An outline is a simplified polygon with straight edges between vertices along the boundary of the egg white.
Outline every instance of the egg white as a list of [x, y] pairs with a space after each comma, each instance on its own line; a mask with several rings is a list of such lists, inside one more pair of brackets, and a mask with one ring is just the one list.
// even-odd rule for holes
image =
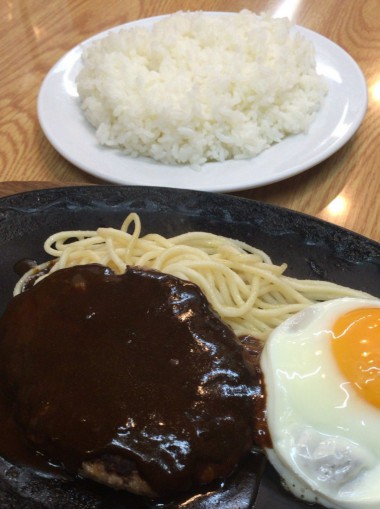
[[380, 307], [380, 300], [344, 298], [313, 305], [283, 323], [273, 331], [265, 345], [261, 358], [261, 367], [264, 377], [267, 402], [267, 419], [273, 447], [266, 451], [269, 459], [279, 473], [288, 489], [296, 496], [310, 502], [317, 502], [334, 509], [380, 509], [380, 410], [362, 399], [349, 381], [341, 373], [333, 357], [330, 341], [332, 327], [336, 319], [350, 310], [366, 307]]

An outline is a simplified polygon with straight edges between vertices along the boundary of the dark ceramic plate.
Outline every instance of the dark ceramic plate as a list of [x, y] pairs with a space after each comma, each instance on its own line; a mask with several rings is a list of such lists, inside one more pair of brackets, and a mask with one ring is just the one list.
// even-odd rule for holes
[[[43, 242], [53, 232], [70, 229], [94, 229], [101, 225], [119, 227], [129, 211], [136, 211], [142, 217], [143, 233], [156, 232], [170, 236], [192, 230], [203, 230], [243, 240], [266, 251], [275, 263], [288, 262], [288, 274], [301, 278], [324, 279], [365, 291], [380, 298], [380, 244], [325, 222], [281, 208], [235, 197], [201, 192], [149, 187], [85, 186], [36, 191], [7, 197], [0, 200], [0, 238], [1, 260], [0, 311], [2, 312], [11, 295], [17, 276], [12, 268], [20, 259], [31, 258], [41, 262], [47, 259], [43, 249]], [[310, 506], [294, 499], [282, 490], [278, 477], [259, 454], [252, 454], [225, 485], [215, 487], [206, 493], [193, 497], [189, 494], [184, 500], [151, 502], [122, 494], [85, 482], [45, 478], [0, 459], [0, 507], [6, 509], [14, 508], [85, 509], [176, 509], [180, 508], [195, 509], [268, 509], [302, 509]]]

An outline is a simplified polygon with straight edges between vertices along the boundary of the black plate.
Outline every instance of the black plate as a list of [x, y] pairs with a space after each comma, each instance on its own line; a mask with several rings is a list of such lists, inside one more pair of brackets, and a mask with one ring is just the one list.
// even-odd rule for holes
[[[100, 225], [119, 227], [129, 211], [136, 211], [142, 219], [143, 233], [156, 232], [169, 236], [192, 230], [203, 230], [243, 240], [266, 251], [275, 263], [288, 262], [287, 274], [300, 278], [323, 279], [366, 291], [380, 298], [380, 244], [326, 222], [282, 208], [236, 197], [193, 191], [145, 187], [109, 186], [83, 186], [37, 191], [10, 196], [0, 200], [0, 238], [1, 260], [0, 313], [4, 310], [17, 280], [13, 267], [20, 259], [31, 258], [43, 263], [47, 258], [43, 250], [43, 242], [51, 234], [60, 230], [81, 229], [94, 229]], [[181, 502], [154, 504], [99, 488], [90, 483], [59, 482], [37, 477], [2, 460], [0, 464], [0, 507], [5, 508], [65, 508], [101, 509], [173, 508], [183, 507]], [[298, 509], [311, 507], [294, 499], [282, 490], [276, 474], [267, 466], [261, 481], [256, 501], [252, 507], [256, 486], [256, 476], [251, 474], [251, 466], [259, 460], [253, 455], [227, 485], [186, 505], [187, 509], [203, 509], [217, 507], [225, 509], [242, 509], [250, 507], [257, 509]]]

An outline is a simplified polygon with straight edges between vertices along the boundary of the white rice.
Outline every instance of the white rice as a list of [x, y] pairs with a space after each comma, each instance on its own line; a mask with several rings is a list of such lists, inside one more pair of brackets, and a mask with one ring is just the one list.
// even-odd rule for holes
[[146, 156], [165, 164], [188, 163], [196, 167], [208, 161], [250, 158], [287, 136], [307, 131], [327, 92], [326, 82], [316, 71], [314, 46], [298, 33], [292, 31], [288, 19], [274, 19], [245, 10], [239, 13], [223, 14], [196, 12], [180, 12], [161, 19], [151, 27], [134, 27], [113, 32], [89, 45], [83, 52], [83, 68], [77, 78], [78, 91], [84, 115], [96, 129], [96, 136], [100, 144], [121, 149], [131, 157]]

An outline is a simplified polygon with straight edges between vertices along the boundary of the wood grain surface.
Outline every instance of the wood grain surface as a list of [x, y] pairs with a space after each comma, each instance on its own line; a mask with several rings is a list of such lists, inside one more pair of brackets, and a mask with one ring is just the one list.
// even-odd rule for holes
[[[86, 38], [110, 27], [133, 20], [183, 10], [236, 11], [246, 8], [258, 13], [264, 11], [277, 15], [285, 15], [298, 24], [320, 33], [341, 46], [357, 61], [367, 80], [369, 96], [368, 111], [362, 124], [352, 139], [335, 154], [315, 168], [282, 182], [233, 194], [276, 204], [319, 217], [358, 232], [380, 242], [380, 167], [380, 0], [233, 0], [149, 0], [66, 0], [62, 2], [55, 0], [3, 0], [0, 4], [0, 17], [2, 24], [0, 35], [0, 59], [2, 66], [0, 77], [0, 176], [2, 193], [11, 192], [18, 187], [43, 187], [45, 181], [60, 185], [70, 183], [103, 183], [80, 170], [59, 155], [45, 137], [39, 125], [36, 110], [36, 101], [41, 82], [48, 71], [66, 52]], [[12, 181], [35, 181], [30, 184], [6, 184]]]

